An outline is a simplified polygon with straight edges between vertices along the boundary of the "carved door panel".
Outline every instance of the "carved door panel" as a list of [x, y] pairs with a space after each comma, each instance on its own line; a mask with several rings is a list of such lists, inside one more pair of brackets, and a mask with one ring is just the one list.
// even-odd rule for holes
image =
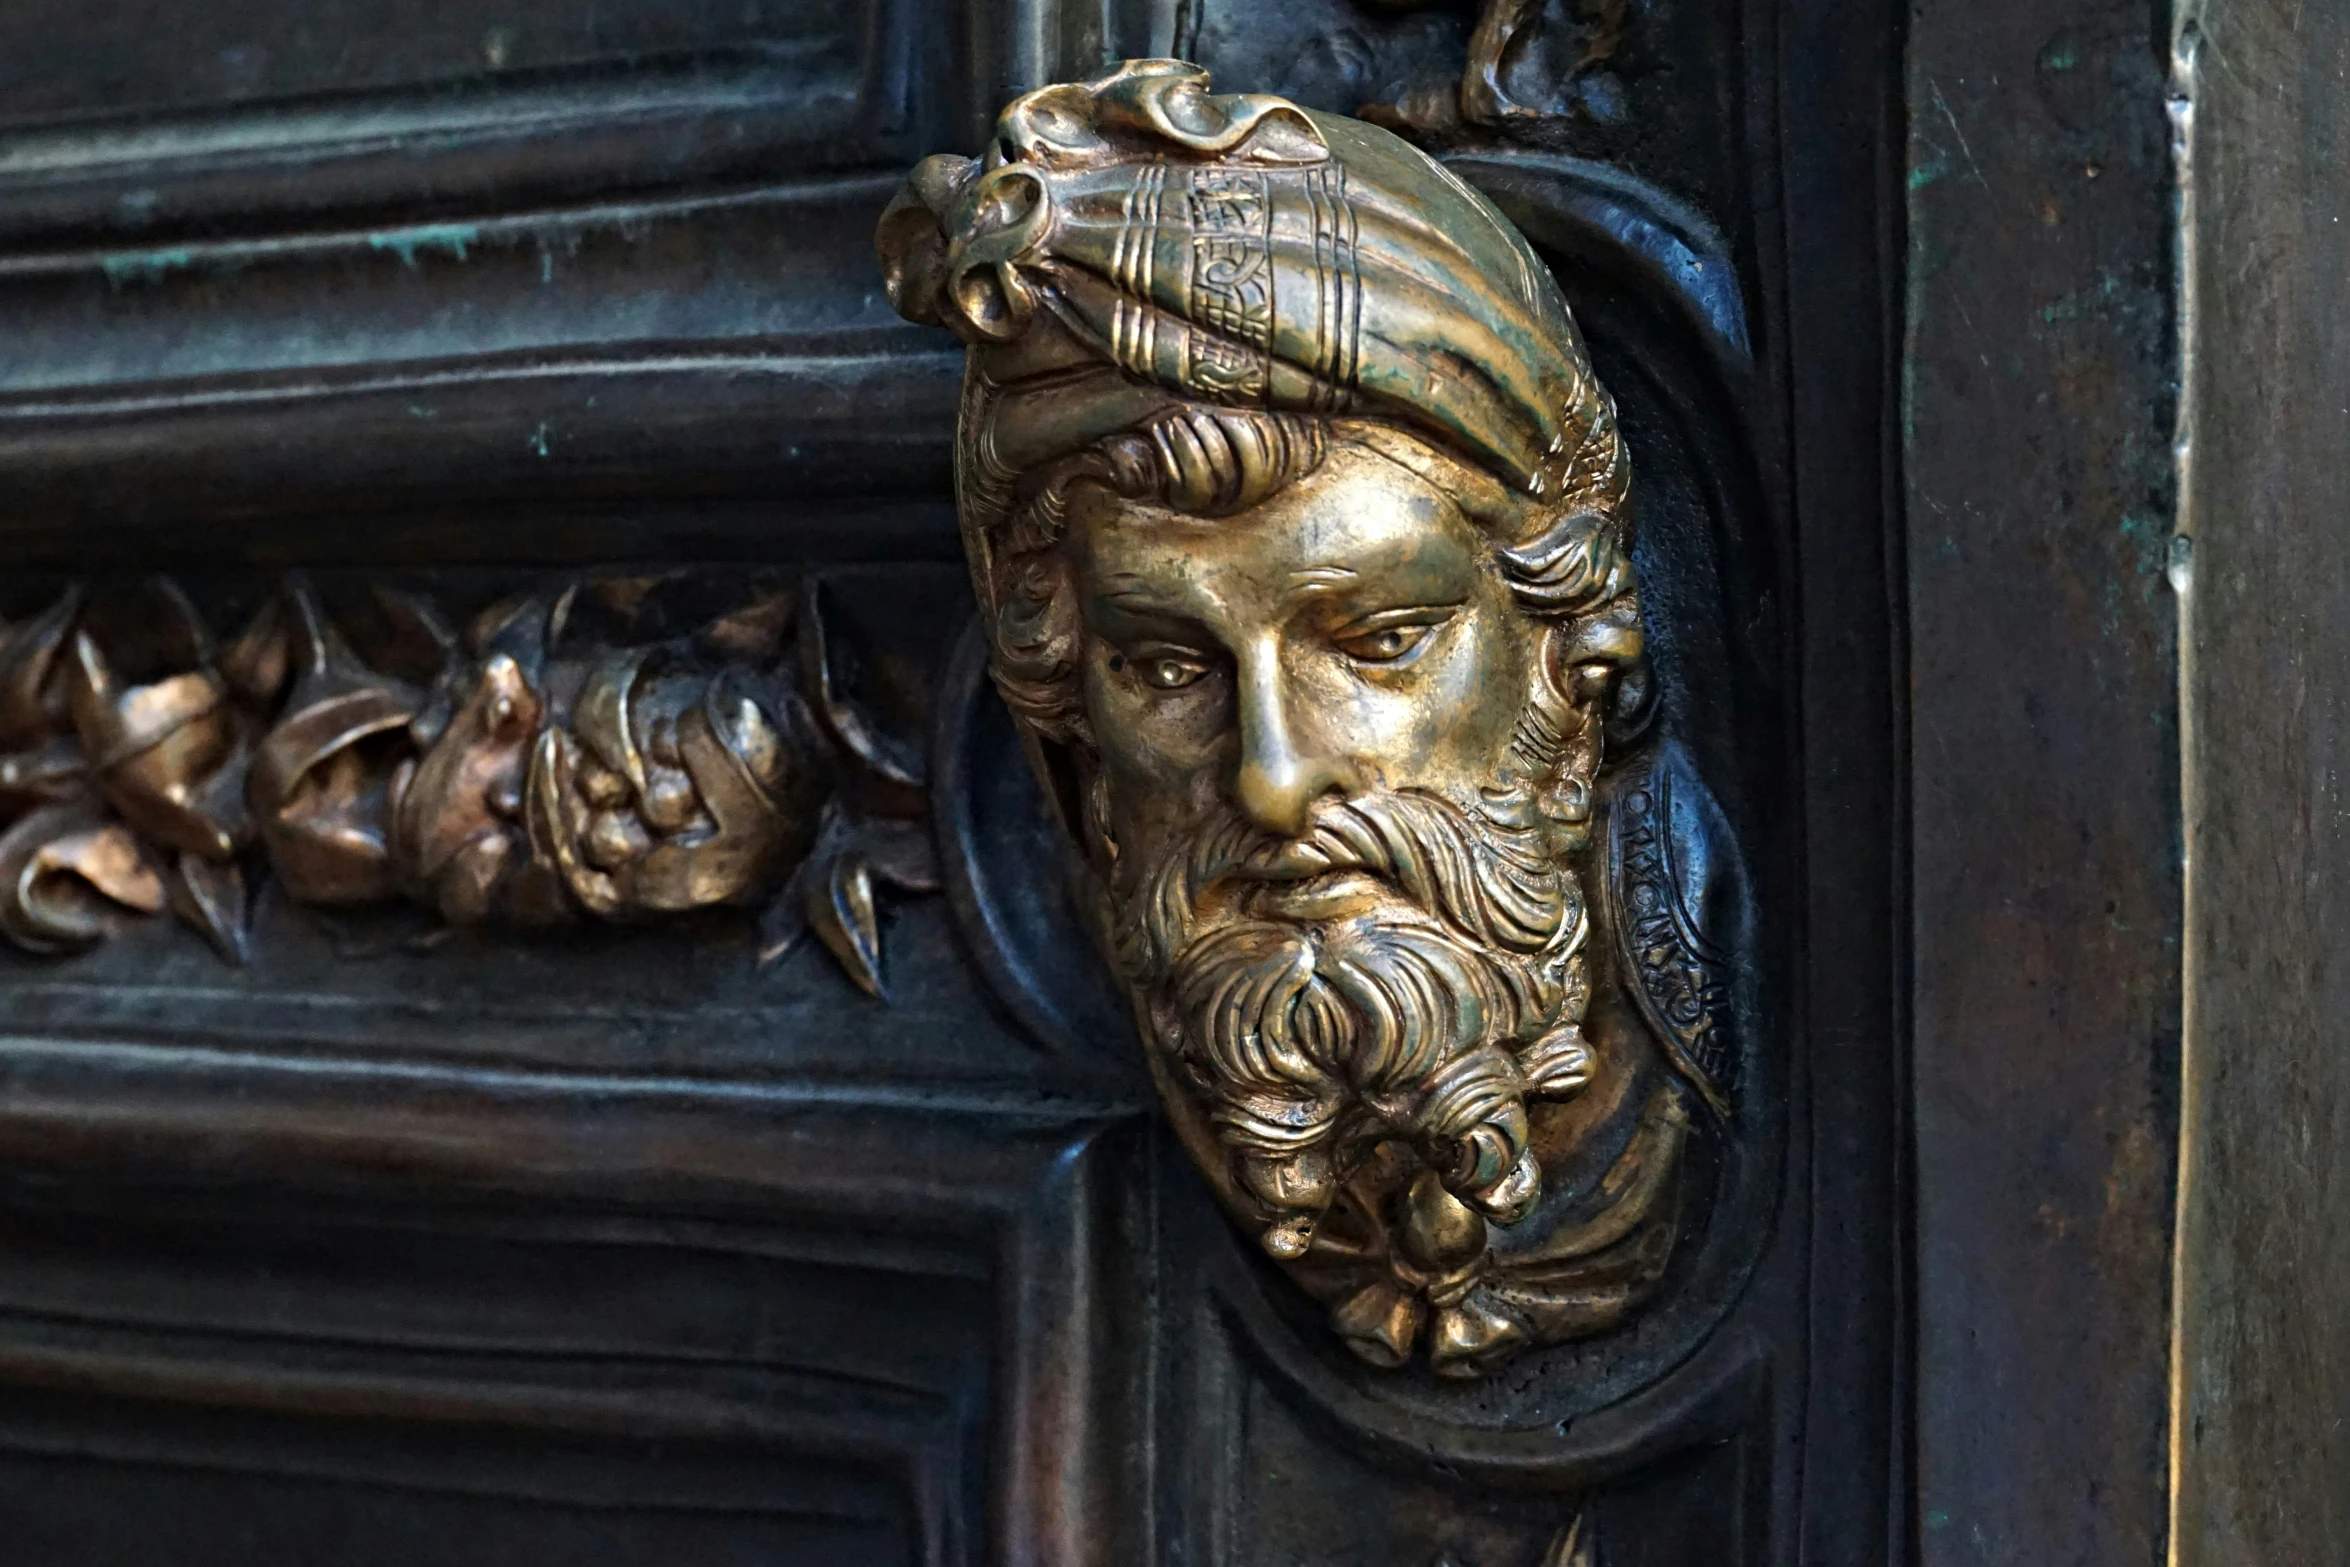
[[[1329, 1564], [1472, 1567], [1943, 1560], [1935, 1491], [2038, 1493], [1963, 1437], [2062, 1403], [2061, 1378], [1984, 1417], [1950, 1327], [1960, 1303], [2015, 1321], [2063, 1261], [2014, 1245], [1996, 1286], [1928, 1268], [1969, 1161], [2008, 1155], [2040, 1130], [1911, 1140], [1909, 948], [1972, 920], [1967, 897], [1909, 901], [1907, 647], [1944, 652], [1963, 586], [1909, 593], [1895, 463], [1904, 159], [1899, 7], [1639, 0], [1483, 4], [779, 0], [15, 3], [0, 10], [0, 1559], [44, 1566], [235, 1563]], [[1059, 491], [1008, 466], [989, 492], [961, 343], [1009, 342], [1051, 230], [1010, 186], [1104, 167], [1135, 247], [1085, 261], [1140, 322], [1159, 236], [1206, 280], [1148, 342], [1095, 322], [1129, 392], [1185, 327], [1179, 389], [1275, 410], [1295, 293], [1280, 223], [1301, 222], [1323, 337], [1370, 311], [1329, 384], [1450, 425], [1413, 483], [1467, 515], [1526, 417], [1581, 500], [1497, 574], [1578, 673], [1523, 782], [1539, 930], [1516, 968], [1421, 953], [1433, 995], [1463, 972], [1523, 1026], [1393, 1082], [1245, 1105], [1129, 1006], [1084, 856], [1135, 820], [1098, 760], [1021, 693], [982, 516], [1063, 524]], [[1115, 86], [997, 124], [1016, 92], [1176, 55], [1272, 109]], [[1434, 449], [1337, 424], [1295, 466], [1334, 484], [1354, 452]], [[1389, 304], [1416, 288], [1439, 349], [1397, 369]], [[1428, 860], [1429, 905], [1487, 892], [1471, 821], [1455, 878]], [[1497, 385], [1492, 430], [1448, 401], [1447, 379]], [[1438, 727], [1466, 734], [1497, 676], [1485, 666]], [[1369, 626], [1408, 654], [1443, 614]], [[1960, 714], [1948, 738], [1998, 753], [1997, 725]], [[1244, 1054], [1290, 1023], [1233, 1027]]]

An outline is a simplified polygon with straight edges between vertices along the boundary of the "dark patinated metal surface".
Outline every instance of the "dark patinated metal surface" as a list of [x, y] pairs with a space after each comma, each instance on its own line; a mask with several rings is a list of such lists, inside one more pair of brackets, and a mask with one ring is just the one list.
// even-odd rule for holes
[[2162, 101], [2164, 35], [2146, 6], [2090, 3], [2031, 7], [1929, 7], [1912, 31], [1906, 448], [1916, 1156], [1918, 1421], [1916, 1481], [1925, 1562], [2045, 1559], [2138, 1565], [2161, 1556], [2168, 1279], [2178, 1036], [2179, 894], [2174, 605], [2165, 577], [2171, 514], [2170, 176]]
[[[78, 582], [117, 698], [207, 664], [135, 657], [121, 620], [167, 572], [225, 641], [209, 665], [225, 685], [267, 673], [235, 635], [296, 568], [346, 617], [383, 586], [471, 614], [572, 580], [823, 581], [822, 649], [731, 653], [878, 765], [829, 775], [934, 852], [939, 896], [819, 879], [849, 970], [813, 941], [761, 970], [761, 874], [662, 920], [446, 924], [438, 894], [337, 911], [255, 872], [243, 967], [161, 916], [77, 954], [0, 955], [0, 1555], [54, 1567], [332, 1560], [1188, 1565], [2148, 1561], [2156, 1545], [2177, 883], [2167, 627], [2167, 292], [2160, 27], [2140, 7], [2013, 0], [1290, 4], [476, 3], [432, 7], [23, 1], [0, 14], [0, 615], [22, 628]], [[1655, 733], [1716, 799], [1752, 924], [1672, 928], [1650, 1000], [1695, 1063], [1730, 1041], [1736, 1135], [1691, 1140], [1705, 1226], [1637, 1317], [1471, 1384], [1360, 1365], [1222, 1213], [1158, 1122], [1138, 1042], [1084, 950], [1048, 816], [967, 634], [950, 470], [959, 351], [893, 314], [871, 272], [872, 226], [917, 155], [976, 152], [1016, 91], [1163, 53], [1199, 60], [1219, 85], [1405, 126], [1497, 205], [1557, 273], [1641, 466], [1632, 534], [1661, 702]], [[108, 880], [122, 909], [171, 906], [146, 845], [189, 813], [112, 807], [0, 843], [0, 869]], [[369, 792], [316, 790], [317, 746], [405, 710], [316, 685], [264, 795], [329, 807], [276, 835], [366, 853]], [[62, 807], [85, 727], [0, 680], [7, 820]], [[86, 730], [114, 766], [140, 754], [92, 703]], [[200, 927], [225, 904], [217, 878], [183, 889]]]
[[2186, 1056], [2177, 1353], [2175, 1560], [2186, 1567], [2245, 1561], [2335, 1561], [2350, 1556], [2350, 1345], [2341, 1314], [2350, 1292], [2345, 1145], [2350, 1136], [2350, 1062], [2343, 1049], [2343, 772], [2350, 727], [2344, 606], [2350, 599], [2350, 463], [2343, 438], [2350, 401], [2350, 341], [2339, 305], [2350, 266], [2350, 126], [2342, 84], [2350, 67], [2350, 17], [2328, 6], [2217, 3], [2181, 6], [2173, 90], [2189, 204], [2188, 405], [2182, 423], [2186, 538], [2173, 545], [2172, 576], [2184, 593], [2188, 907]]

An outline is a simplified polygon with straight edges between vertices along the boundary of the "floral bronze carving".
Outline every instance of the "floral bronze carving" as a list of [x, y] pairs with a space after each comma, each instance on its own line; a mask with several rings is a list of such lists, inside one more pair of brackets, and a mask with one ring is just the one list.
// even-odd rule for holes
[[1629, 538], [1630, 456], [1557, 284], [1520, 235], [1445, 168], [1381, 128], [1259, 95], [1215, 95], [1198, 67], [1147, 60], [1014, 101], [984, 159], [929, 158], [884, 215], [876, 241], [892, 300], [907, 317], [950, 327], [969, 348], [957, 453], [961, 524], [999, 686], [1072, 843], [1081, 903], [1132, 1004], [1163, 1102], [1189, 1151], [1235, 1219], [1310, 1293], [1354, 1351], [1384, 1367], [1422, 1355], [1443, 1375], [1478, 1376], [1524, 1350], [1612, 1328], [1654, 1296], [1685, 1220], [1689, 1139], [1730, 1112], [1703, 943], [1662, 941], [1658, 899], [1677, 899], [1654, 792], [1629, 813], [1612, 799], [1654, 699]]
[[761, 959], [772, 961], [812, 931], [869, 994], [882, 989], [877, 889], [935, 891], [921, 766], [842, 689], [818, 583], [766, 588], [689, 632], [638, 640], [579, 629], [588, 612], [609, 632], [662, 583], [611, 577], [499, 602], [458, 631], [426, 599], [379, 590], [370, 617], [396, 675], [360, 658], [307, 584], [291, 582], [224, 648], [176, 587], [151, 583], [135, 616], [142, 678], [125, 678], [76, 590], [0, 636], [0, 934], [32, 952], [70, 952], [103, 939], [121, 918], [173, 908], [234, 962], [249, 955], [251, 902], [264, 872], [296, 903], [329, 908], [409, 899], [450, 925], [651, 919], [714, 906], [761, 910]]

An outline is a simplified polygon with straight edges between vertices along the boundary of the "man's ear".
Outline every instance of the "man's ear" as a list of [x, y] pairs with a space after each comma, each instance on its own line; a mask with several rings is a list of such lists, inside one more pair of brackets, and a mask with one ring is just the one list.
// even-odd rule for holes
[[1630, 744], [1644, 732], [1654, 713], [1654, 686], [1637, 599], [1625, 594], [1605, 607], [1567, 622], [1554, 648], [1555, 670], [1575, 706], [1596, 712], [1604, 724], [1607, 743], [1613, 748]]

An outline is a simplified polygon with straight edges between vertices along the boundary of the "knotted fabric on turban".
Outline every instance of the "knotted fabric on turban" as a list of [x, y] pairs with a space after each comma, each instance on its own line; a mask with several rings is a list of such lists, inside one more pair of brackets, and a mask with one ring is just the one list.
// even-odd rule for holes
[[1627, 469], [1609, 405], [1555, 282], [1515, 228], [1445, 168], [1385, 130], [1259, 94], [1211, 95], [1205, 71], [1180, 61], [1131, 61], [1098, 82], [1043, 87], [1008, 106], [984, 160], [938, 155], [920, 164], [882, 218], [876, 240], [893, 304], [910, 319], [948, 325], [970, 346], [957, 462], [965, 531], [978, 560], [1023, 474], [1185, 402], [1368, 418], [1402, 425], [1506, 485], [1528, 509], [1560, 522], [1577, 512], [1612, 519], [1623, 501]]

